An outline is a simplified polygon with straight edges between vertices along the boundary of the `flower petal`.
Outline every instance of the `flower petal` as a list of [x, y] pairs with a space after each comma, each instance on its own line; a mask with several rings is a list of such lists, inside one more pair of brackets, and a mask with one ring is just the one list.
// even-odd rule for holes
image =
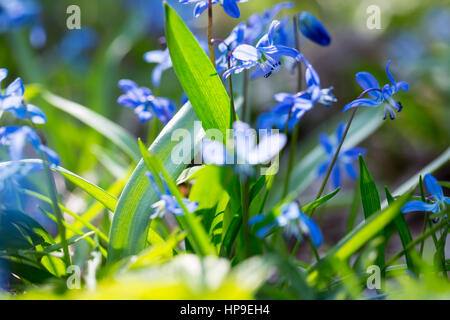
[[437, 201], [441, 202], [444, 198], [443, 190], [441, 186], [438, 183], [437, 179], [430, 174], [426, 174], [424, 178], [424, 181], [427, 188], [430, 193]]
[[243, 45], [239, 45], [233, 52], [233, 57], [237, 59], [243, 61], [247, 61], [256, 62], [260, 59], [260, 54], [256, 48], [250, 45], [244, 44]]
[[249, 155], [248, 159], [250, 164], [262, 164], [267, 162], [274, 157], [278, 155], [285, 145], [287, 140], [286, 135], [277, 133], [279, 134], [273, 134], [267, 135], [261, 138], [260, 142], [257, 147], [252, 150]]
[[433, 212], [435, 205], [433, 204], [429, 204], [421, 201], [415, 200], [407, 202], [402, 208], [400, 212], [405, 213], [409, 212], [418, 211]]
[[331, 154], [333, 151], [333, 146], [329, 138], [329, 136], [323, 133], [322, 132], [319, 136], [319, 141], [321, 145], [322, 145], [325, 150], [327, 154]]
[[344, 112], [352, 108], [360, 106], [377, 107], [384, 101], [380, 100], [366, 98], [360, 98], [362, 99], [357, 99], [353, 101], [348, 104], [343, 108], [343, 112]]
[[238, 18], [240, 17], [240, 13], [238, 5], [237, 6], [236, 0], [223, 0], [223, 8], [226, 13], [230, 16], [234, 18]]
[[301, 32], [305, 37], [314, 42], [320, 45], [325, 46], [329, 45], [331, 41], [331, 38], [328, 32], [321, 22], [317, 19], [309, 12], [303, 11], [299, 17], [299, 28]]
[[[355, 77], [358, 84], [360, 85], [363, 90], [373, 89], [375, 88], [380, 89], [380, 86], [378, 82], [374, 76], [368, 72], [358, 72]], [[375, 91], [370, 91], [368, 94], [377, 99], [381, 98], [381, 94], [379, 91], [373, 90]]]

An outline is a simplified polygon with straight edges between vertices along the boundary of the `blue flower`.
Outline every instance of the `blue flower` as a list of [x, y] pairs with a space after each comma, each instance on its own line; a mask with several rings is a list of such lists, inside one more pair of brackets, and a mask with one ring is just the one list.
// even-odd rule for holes
[[[184, 215], [185, 213], [176, 199], [171, 193], [166, 183], [162, 177], [161, 178], [163, 184], [164, 190], [164, 194], [162, 194], [153, 176], [150, 172], [146, 172], [147, 177], [149, 178], [152, 185], [154, 189], [160, 200], [152, 205], [152, 208], [156, 210], [150, 218], [154, 219], [158, 217], [163, 218], [167, 212], [177, 216]], [[191, 213], [195, 212], [199, 205], [197, 202], [193, 202], [187, 199], [183, 198], [183, 202], [188, 212]]]
[[[223, 7], [224, 11], [230, 16], [234, 18], [240, 18], [240, 12], [237, 3], [246, 2], [249, 0], [212, 0], [212, 5], [216, 4], [220, 2]], [[194, 17], [197, 18], [208, 8], [209, 2], [208, 0], [179, 0], [179, 2], [183, 4], [187, 4], [196, 3], [194, 10]]]
[[[292, 2], [285, 2], [274, 5], [270, 10], [265, 9], [262, 14], [256, 13], [251, 16], [248, 20], [245, 38], [247, 43], [253, 43], [257, 39], [264, 33], [278, 13], [282, 10], [286, 8], [292, 8], [295, 4]], [[285, 31], [282, 24], [279, 29], [279, 30]], [[280, 44], [287, 45], [287, 44], [280, 41]]]
[[134, 81], [126, 79], [119, 80], [119, 86], [125, 93], [118, 98], [118, 103], [123, 106], [134, 109], [135, 113], [141, 122], [145, 122], [151, 119], [155, 116], [164, 124], [167, 124], [174, 114], [176, 110], [175, 104], [170, 100], [166, 98], [158, 97], [153, 96], [152, 91], [145, 87], [138, 87]]
[[276, 30], [281, 23], [275, 19], [270, 26], [268, 33], [261, 38], [255, 47], [247, 44], [240, 45], [234, 50], [232, 54], [235, 59], [241, 63], [226, 71], [223, 76], [224, 79], [228, 77], [232, 72], [238, 73], [246, 69], [250, 69], [256, 66], [256, 70], [252, 73], [251, 77], [255, 78], [262, 75], [267, 78], [274, 72], [278, 71], [281, 64], [280, 58], [284, 56], [293, 58], [301, 62], [301, 55], [296, 49], [280, 45], [274, 45], [274, 35]]
[[46, 117], [44, 113], [37, 107], [33, 105], [29, 104], [24, 105], [24, 100], [23, 96], [25, 91], [23, 83], [21, 79], [22, 78], [18, 78], [8, 85], [4, 92], [1, 89], [1, 84], [3, 80], [7, 77], [8, 73], [8, 69], [0, 69], [0, 114], [3, 112], [10, 112], [17, 118], [25, 120], [30, 118], [32, 122], [38, 124], [42, 124], [46, 122]]
[[202, 154], [204, 163], [218, 165], [218, 166], [233, 165], [234, 170], [244, 179], [254, 174], [253, 166], [266, 163], [273, 158], [277, 156], [286, 143], [286, 136], [283, 134], [263, 134], [258, 145], [256, 145], [256, 132], [247, 124], [237, 120], [233, 125], [233, 136], [234, 142], [232, 148], [225, 147], [221, 142], [205, 139], [202, 146]]
[[435, 213], [439, 213], [442, 209], [446, 208], [446, 204], [450, 204], [450, 198], [444, 196], [443, 189], [438, 183], [437, 179], [429, 174], [425, 174], [424, 181], [427, 189], [431, 195], [432, 203], [428, 203], [421, 201], [415, 200], [407, 202], [403, 207], [401, 211], [403, 213], [415, 211], [422, 211]]
[[31, 0], [0, 0], [0, 33], [1, 33], [20, 28], [31, 26], [30, 35], [30, 42], [35, 47], [42, 47], [46, 41], [46, 34], [44, 29], [40, 20], [41, 6], [37, 1]]
[[221, 54], [216, 60], [216, 69], [218, 74], [220, 74], [228, 68], [228, 59], [230, 59], [230, 65], [234, 64], [234, 58], [230, 53], [239, 45], [244, 43], [245, 37], [246, 26], [244, 22], [240, 22], [236, 27], [235, 26], [228, 37], [224, 40], [219, 43], [218, 48]]
[[[257, 231], [257, 236], [262, 238], [268, 235], [274, 228], [279, 227], [284, 228], [285, 233], [289, 235], [294, 235], [297, 239], [301, 238], [302, 234], [306, 234], [310, 236], [315, 247], [320, 247], [323, 241], [322, 234], [318, 225], [313, 220], [303, 213], [296, 202], [292, 202], [282, 205], [280, 208], [280, 213], [275, 220], [275, 221], [263, 227]], [[251, 218], [249, 222], [250, 226], [262, 221], [266, 219], [266, 216], [260, 214]]]
[[392, 84], [386, 84], [381, 90], [379, 84], [373, 75], [367, 72], [360, 72], [356, 74], [356, 79], [359, 85], [365, 90], [373, 90], [367, 93], [373, 98], [363, 98], [357, 99], [351, 102], [344, 107], [343, 112], [347, 111], [348, 109], [360, 106], [378, 107], [380, 105], [385, 102], [384, 107], [384, 118], [385, 120], [388, 112], [392, 120], [396, 119], [396, 115], [395, 111], [400, 112], [402, 109], [402, 104], [391, 97], [400, 90], [409, 91], [409, 85], [406, 81], [396, 82], [389, 70], [391, 62], [389, 59], [386, 68], [386, 73], [391, 83]]
[[[274, 96], [275, 100], [280, 103], [269, 112], [261, 115], [258, 120], [258, 128], [267, 128], [276, 127], [281, 130], [283, 130], [289, 118], [288, 130], [292, 130], [305, 113], [313, 108], [316, 103], [320, 103], [326, 106], [330, 106], [332, 102], [337, 101], [331, 93], [332, 87], [323, 90], [320, 86], [320, 79], [317, 73], [309, 62], [304, 58], [302, 60], [306, 65], [306, 69], [305, 76], [308, 89], [295, 94], [283, 93], [279, 93]], [[290, 118], [289, 113], [291, 113]]]
[[76, 29], [67, 31], [64, 36], [59, 45], [58, 51], [63, 61], [72, 66], [75, 64], [82, 66], [87, 65], [88, 59], [86, 55], [88, 51], [94, 48], [96, 44], [98, 39], [98, 35], [95, 30], [88, 28], [84, 27], [81, 29]]
[[0, 127], [0, 146], [7, 146], [9, 150], [9, 156], [12, 161], [18, 161], [23, 159], [23, 155], [27, 142], [34, 148], [36, 152], [43, 152], [47, 157], [51, 165], [59, 166], [60, 161], [58, 155], [53, 150], [42, 144], [40, 139], [37, 133], [31, 128], [27, 126], [8, 126], [6, 127]]
[[149, 63], [155, 63], [157, 64], [154, 68], [152, 72], [152, 82], [155, 87], [159, 87], [162, 75], [164, 71], [173, 67], [168, 48], [164, 50], [156, 50], [150, 51], [144, 54], [144, 60]]
[[[333, 187], [336, 188], [341, 185], [341, 171], [343, 166], [351, 179], [357, 179], [357, 173], [353, 162], [358, 159], [359, 155], [365, 155], [365, 149], [357, 147], [347, 149], [341, 149], [336, 162], [331, 172]], [[324, 133], [320, 134], [319, 141], [326, 153], [327, 159], [320, 164], [317, 171], [319, 176], [324, 175], [328, 170], [339, 144], [342, 139], [345, 129], [345, 123], [340, 123], [337, 128], [334, 142]]]
[[320, 45], [324, 46], [328, 46], [331, 42], [331, 38], [328, 32], [321, 22], [317, 19], [309, 12], [303, 11], [299, 17], [299, 28], [301, 32], [305, 37], [314, 42]]

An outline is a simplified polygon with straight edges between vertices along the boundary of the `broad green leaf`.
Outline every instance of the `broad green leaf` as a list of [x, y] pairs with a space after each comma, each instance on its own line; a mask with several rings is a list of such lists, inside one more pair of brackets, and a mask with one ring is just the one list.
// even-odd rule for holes
[[221, 131], [224, 141], [226, 137], [226, 129], [230, 128], [232, 116], [229, 97], [220, 78], [208, 57], [192, 33], [183, 21], [173, 9], [165, 2], [166, 34], [166, 39], [174, 69], [181, 84], [197, 116], [205, 130], [212, 129], [217, 129]]
[[85, 124], [89, 126], [101, 134], [112, 142], [132, 159], [136, 161], [139, 159], [139, 150], [135, 138], [124, 129], [112, 121], [91, 110], [84, 106], [56, 95], [44, 89], [39, 88], [42, 98], [53, 106], [71, 115]]
[[387, 226], [390, 222], [394, 220], [397, 215], [401, 214], [400, 210], [409, 199], [411, 194], [405, 194], [391, 205], [383, 210], [373, 214], [367, 219], [360, 224], [351, 232], [347, 235], [335, 246], [317, 263], [310, 268], [308, 280], [314, 283], [314, 282], [319, 281], [319, 275], [324, 274], [332, 274], [336, 271], [333, 266], [343, 261], [347, 261], [352, 255]]
[[[408, 244], [412, 242], [412, 237], [408, 225], [407, 225], [403, 214], [399, 214], [394, 220], [394, 224], [397, 231], [399, 235], [402, 245], [402, 247], [406, 250]], [[414, 262], [414, 260], [411, 255], [413, 249], [405, 252], [406, 261], [407, 265], [411, 271], [415, 273], [416, 269]], [[390, 193], [387, 187], [385, 187], [385, 191], [387, 200], [390, 206], [394, 201], [394, 199]]]
[[188, 233], [187, 237], [191, 240], [191, 243], [198, 254], [205, 255], [214, 253], [214, 248], [210, 245], [208, 237], [202, 225], [195, 216], [188, 211], [183, 201], [183, 197], [178, 189], [176, 184], [171, 177], [166, 171], [160, 160], [149, 152], [139, 139], [139, 144], [142, 156], [147, 167], [153, 174], [155, 178], [158, 178], [158, 173], [162, 175], [170, 191], [184, 212], [184, 215], [176, 217], [184, 229], [187, 229]]
[[[118, 202], [111, 227], [108, 257], [110, 262], [119, 260], [124, 257], [136, 254], [145, 247], [150, 220], [150, 208], [152, 204], [158, 200], [145, 174], [147, 170], [145, 163], [141, 160], [134, 171], [131, 177], [126, 185]], [[189, 102], [181, 108], [170, 122], [166, 125], [150, 148], [149, 151], [159, 159], [172, 179], [176, 179], [190, 162], [196, 149], [204, 135], [204, 131], [195, 125], [197, 118]], [[178, 161], [172, 161], [171, 155], [173, 149], [177, 147], [179, 141], [172, 139], [172, 134], [178, 129], [183, 129], [190, 139], [189, 150], [182, 154], [183, 158]]]

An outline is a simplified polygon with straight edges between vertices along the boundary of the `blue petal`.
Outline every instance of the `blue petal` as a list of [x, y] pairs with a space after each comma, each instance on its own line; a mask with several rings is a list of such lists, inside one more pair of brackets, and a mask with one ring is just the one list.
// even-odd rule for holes
[[273, 6], [270, 10], [268, 16], [267, 15], [268, 20], [272, 20], [282, 9], [288, 8], [292, 8], [294, 5], [294, 3], [292, 2], [283, 2], [285, 3], [280, 3]]
[[154, 112], [156, 116], [163, 124], [167, 124], [172, 118], [176, 110], [176, 106], [174, 102], [167, 98], [155, 98], [151, 103]]
[[265, 220], [266, 216], [262, 214], [257, 214], [259, 215], [256, 215], [249, 219], [248, 224], [250, 226], [251, 226], [257, 223], [261, 222]]
[[145, 53], [143, 57], [146, 62], [151, 63], [162, 63], [167, 57], [168, 52], [165, 50], [154, 50], [146, 53]]
[[357, 173], [354, 165], [352, 164], [354, 163], [345, 163], [345, 168], [350, 178], [354, 180], [358, 178]]
[[326, 161], [322, 162], [319, 166], [317, 172], [317, 174], [319, 177], [325, 174], [327, 171], [329, 167], [330, 163], [327, 159]]
[[399, 90], [409, 91], [409, 85], [408, 83], [404, 81], [399, 81], [401, 82], [397, 82], [396, 87], [397, 92]]
[[309, 235], [312, 240], [315, 247], [320, 247], [323, 241], [323, 237], [319, 227], [314, 221], [305, 215], [301, 213], [301, 218], [302, 220], [306, 225], [309, 231]]
[[50, 164], [54, 166], [58, 166], [60, 163], [60, 159], [57, 153], [51, 149], [44, 145], [40, 145], [39, 149], [46, 154], [47, 157]]
[[341, 177], [339, 165], [337, 162], [332, 170], [332, 180], [334, 189], [338, 188], [341, 184]]
[[386, 73], [389, 79], [393, 86], [396, 86], [396, 82], [392, 75], [391, 74], [389, 70], [391, 62], [391, 61], [390, 59], [387, 63], [386, 68]]
[[128, 79], [123, 79], [118, 82], [119, 89], [120, 87], [124, 92], [129, 91], [138, 88], [137, 84], [133, 81]]
[[208, 7], [208, 3], [207, 1], [204, 1], [197, 3], [194, 9], [194, 13], [193, 13], [195, 18], [198, 18]]
[[333, 151], [333, 146], [327, 134], [321, 133], [319, 136], [319, 141], [321, 145], [322, 145], [326, 152], [326, 153], [331, 154]]
[[337, 146], [340, 143], [343, 137], [345, 131], [346, 125], [344, 122], [340, 122], [336, 129], [336, 138]]
[[0, 84], [8, 75], [8, 70], [4, 68], [0, 68]]
[[444, 200], [444, 196], [442, 187], [438, 184], [438, 182], [436, 178], [429, 174], [425, 174], [424, 181], [427, 188], [430, 193], [436, 200], [440, 202]]
[[23, 83], [21, 79], [22, 78], [16, 78], [6, 89], [5, 94], [8, 95], [14, 95], [23, 96], [25, 91]]
[[[371, 74], [367, 72], [358, 72], [355, 77], [357, 82], [361, 87], [364, 90], [372, 89], [375, 88], [380, 89], [380, 86], [378, 82], [375, 77]], [[379, 91], [373, 90], [375, 91], [370, 91], [368, 94], [377, 99], [381, 98], [381, 94]]]
[[243, 61], [247, 61], [256, 62], [258, 61], [260, 57], [260, 52], [259, 54], [258, 49], [250, 45], [244, 44], [243, 45], [239, 45], [233, 52], [233, 57], [239, 60]]
[[349, 109], [360, 106], [377, 107], [384, 101], [380, 100], [366, 98], [360, 98], [362, 99], [357, 99], [353, 101], [348, 104], [343, 108], [343, 112], [347, 111]]
[[43, 111], [39, 108], [31, 104], [27, 104], [25, 107], [28, 114], [28, 115], [33, 123], [39, 124], [43, 124], [46, 123], [46, 117]]
[[320, 79], [318, 74], [311, 64], [307, 63], [307, 67], [305, 72], [305, 76], [306, 82], [308, 87], [313, 87], [315, 86], [320, 87]]
[[302, 34], [307, 38], [316, 43], [320, 45], [325, 46], [329, 45], [331, 41], [331, 38], [328, 32], [319, 20], [318, 20], [310, 13], [305, 11], [300, 14], [299, 19], [299, 28]]
[[276, 225], [275, 223], [272, 223], [258, 230], [256, 233], [259, 238], [262, 238], [268, 235], [273, 228], [277, 226]]
[[239, 8], [236, 2], [236, 0], [223, 0], [223, 7], [225, 12], [230, 16], [234, 18], [238, 18], [240, 17], [240, 13]]
[[155, 192], [160, 199], [162, 199], [162, 195], [152, 173], [151, 173], [147, 171], [146, 174], [146, 175], [149, 179]]
[[412, 212], [414, 211], [418, 211], [433, 212], [435, 208], [435, 204], [429, 204], [421, 201], [415, 200], [414, 200], [406, 203], [401, 210], [402, 213]]
[[359, 155], [365, 155], [366, 151], [364, 148], [356, 147], [349, 149], [343, 152], [342, 155], [346, 157], [348, 157], [353, 160], [358, 159]]

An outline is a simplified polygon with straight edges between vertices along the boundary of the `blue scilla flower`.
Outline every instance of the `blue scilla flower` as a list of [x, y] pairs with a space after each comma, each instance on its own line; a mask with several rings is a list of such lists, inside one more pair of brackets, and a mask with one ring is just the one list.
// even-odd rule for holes
[[409, 85], [406, 81], [396, 82], [389, 70], [391, 60], [389, 60], [386, 67], [386, 73], [391, 83], [392, 84], [386, 84], [381, 90], [379, 84], [373, 75], [367, 72], [358, 72], [356, 75], [356, 79], [359, 85], [365, 90], [373, 90], [368, 93], [373, 98], [363, 98], [357, 99], [351, 102], [344, 107], [343, 112], [347, 111], [348, 109], [360, 106], [378, 107], [380, 105], [384, 103], [384, 118], [385, 120], [388, 112], [391, 120], [396, 119], [396, 111], [399, 112], [402, 110], [402, 104], [391, 97], [400, 90], [409, 91]]
[[118, 98], [118, 103], [123, 106], [134, 109], [135, 113], [141, 122], [145, 122], [151, 119], [155, 116], [164, 124], [167, 124], [174, 114], [176, 110], [176, 107], [174, 102], [167, 98], [157, 97], [153, 96], [152, 91], [145, 87], [139, 87], [134, 81], [126, 79], [119, 80], [119, 86], [125, 93]]
[[66, 32], [61, 41], [58, 48], [58, 52], [62, 60], [68, 64], [72, 65], [76, 64], [80, 65], [80, 63], [87, 64], [87, 58], [86, 54], [92, 49], [96, 46], [98, 39], [98, 35], [96, 31], [90, 28], [84, 27], [79, 29], [70, 30]]
[[[304, 234], [310, 236], [315, 247], [320, 247], [323, 241], [323, 237], [319, 227], [313, 220], [303, 213], [296, 202], [292, 202], [282, 205], [280, 208], [280, 213], [275, 220], [275, 221], [263, 227], [257, 231], [257, 236], [262, 238], [269, 234], [274, 228], [279, 227], [284, 228], [285, 233], [290, 236], [292, 235], [299, 239]], [[266, 219], [265, 215], [260, 214], [253, 217], [249, 220], [249, 226], [253, 225]]]
[[46, 117], [42, 110], [35, 106], [30, 104], [24, 104], [24, 99], [23, 97], [25, 90], [22, 80], [18, 78], [8, 85], [5, 90], [1, 90], [1, 84], [3, 80], [7, 77], [8, 73], [8, 69], [0, 69], [0, 113], [5, 112], [10, 112], [17, 118], [25, 120], [29, 118], [32, 122], [38, 124], [42, 124], [46, 122]]
[[202, 154], [204, 163], [222, 166], [228, 165], [233, 166], [234, 170], [244, 179], [254, 174], [253, 166], [266, 163], [273, 158], [277, 156], [286, 143], [286, 135], [277, 133], [269, 134], [263, 132], [258, 145], [256, 143], [256, 132], [247, 124], [237, 120], [233, 125], [233, 147], [224, 146], [221, 142], [205, 139], [202, 146]]
[[156, 50], [150, 51], [144, 54], [144, 60], [149, 63], [155, 63], [157, 64], [154, 68], [152, 72], [152, 82], [155, 87], [159, 87], [162, 75], [163, 72], [173, 67], [172, 61], [167, 47], [165, 50]]
[[305, 11], [303, 11], [299, 16], [299, 28], [301, 32], [305, 37], [314, 42], [320, 45], [324, 46], [328, 46], [331, 42], [331, 38], [328, 32], [321, 22], [310, 13]]
[[[225, 12], [230, 16], [234, 18], [240, 18], [240, 13], [239, 8], [237, 3], [247, 2], [249, 0], [212, 0], [212, 5], [219, 3], [221, 4]], [[208, 8], [209, 2], [208, 0], [179, 0], [179, 2], [183, 4], [187, 4], [196, 3], [194, 10], [194, 17], [197, 18]]]
[[240, 45], [233, 51], [232, 55], [239, 63], [239, 64], [226, 71], [223, 76], [224, 79], [228, 77], [231, 73], [238, 73], [246, 69], [250, 69], [256, 66], [256, 70], [252, 73], [251, 78], [255, 78], [262, 75], [267, 78], [274, 72], [278, 71], [281, 64], [281, 57], [286, 56], [301, 61], [301, 55], [296, 49], [281, 45], [274, 44], [274, 34], [280, 23], [278, 20], [274, 20], [270, 25], [268, 33], [266, 34], [260, 39], [255, 47], [247, 44]]
[[0, 0], [0, 32], [4, 32], [10, 29], [18, 28], [31, 25], [35, 23], [38, 18], [40, 14], [41, 9], [39, 5], [36, 1], [32, 0]]
[[401, 211], [403, 213], [415, 211], [422, 211], [435, 213], [439, 213], [443, 209], [445, 209], [447, 204], [450, 204], [450, 198], [444, 196], [443, 189], [438, 183], [437, 179], [430, 174], [425, 174], [424, 180], [426, 187], [430, 194], [432, 199], [431, 203], [415, 200], [407, 202], [403, 207]]
[[53, 165], [58, 166], [60, 162], [59, 157], [56, 152], [41, 143], [41, 141], [38, 135], [31, 127], [25, 126], [9, 126], [5, 127], [0, 127], [0, 146], [4, 146], [8, 147], [9, 152], [10, 160], [14, 161], [18, 161], [23, 159], [23, 155], [25, 148], [28, 142], [33, 148], [37, 152], [43, 152], [47, 157], [50, 164]]
[[[152, 219], [158, 217], [163, 218], [167, 212], [177, 216], [184, 215], [185, 213], [176, 199], [171, 193], [166, 183], [162, 177], [161, 178], [163, 185], [164, 190], [164, 194], [160, 191], [152, 173], [146, 172], [147, 177], [149, 178], [152, 185], [154, 189], [160, 200], [152, 205], [152, 207], [155, 211], [151, 218]], [[183, 202], [188, 212], [191, 213], [195, 212], [199, 204], [190, 200], [183, 198]]]
[[[278, 14], [282, 10], [286, 8], [292, 8], [295, 4], [292, 2], [285, 2], [277, 4], [270, 9], [265, 9], [262, 14], [258, 13], [253, 14], [248, 20], [247, 25], [245, 38], [246, 38], [247, 43], [252, 44], [257, 39], [261, 37], [270, 25], [272, 21]], [[279, 30], [286, 30], [280, 26]], [[284, 43], [280, 42], [280, 44], [287, 45]]]
[[[346, 149], [341, 149], [336, 162], [331, 172], [333, 188], [338, 188], [341, 184], [341, 171], [344, 167], [350, 179], [357, 179], [357, 173], [353, 162], [358, 159], [359, 155], [365, 155], [365, 149], [357, 147]], [[339, 144], [342, 139], [345, 129], [345, 123], [340, 123], [336, 130], [335, 139], [330, 139], [330, 137], [323, 133], [319, 137], [319, 141], [326, 153], [327, 159], [320, 164], [317, 171], [318, 176], [324, 175], [328, 170]]]
[[216, 60], [216, 69], [219, 76], [223, 72], [228, 69], [228, 61], [232, 66], [235, 62], [235, 58], [230, 54], [234, 49], [245, 42], [245, 36], [246, 26], [244, 22], [240, 22], [236, 27], [235, 26], [228, 37], [224, 40], [219, 42], [218, 48], [220, 52], [219, 56]]
[[280, 103], [269, 112], [261, 115], [258, 120], [258, 128], [268, 128], [275, 127], [281, 130], [284, 129], [289, 117], [288, 130], [291, 131], [306, 112], [312, 109], [316, 103], [320, 103], [326, 106], [330, 106], [332, 102], [338, 101], [331, 92], [333, 87], [322, 89], [320, 85], [320, 79], [317, 73], [311, 64], [304, 58], [301, 59], [306, 65], [305, 77], [308, 88], [305, 90], [295, 94], [283, 93], [279, 93], [274, 96], [275, 100]]

